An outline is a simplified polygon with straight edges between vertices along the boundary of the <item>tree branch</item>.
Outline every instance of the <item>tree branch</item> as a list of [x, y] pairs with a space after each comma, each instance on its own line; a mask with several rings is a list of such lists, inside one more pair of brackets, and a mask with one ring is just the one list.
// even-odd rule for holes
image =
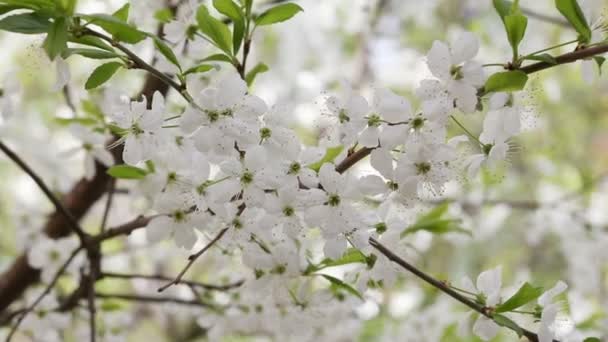
[[[495, 320], [491, 311], [457, 292], [441, 281], [436, 279], [420, 270], [407, 262], [394, 253], [371, 236], [369, 240], [370, 245], [389, 259], [427, 283], [477, 312], [485, 316], [490, 319]], [[537, 334], [531, 331], [525, 329], [518, 326], [519, 330], [508, 326], [506, 327], [518, 333], [520, 332], [532, 342], [538, 342], [539, 340]], [[552, 340], [556, 342], [560, 341]]]
[[[143, 279], [157, 281], [174, 281], [174, 278], [169, 277], [162, 275], [154, 275], [132, 274], [121, 273], [107, 272], [103, 272], [101, 275], [102, 278], [131, 279]], [[223, 285], [217, 285], [198, 282], [186, 280], [180, 280], [180, 283], [196, 288], [201, 288], [207, 290], [225, 291], [236, 288], [240, 286], [245, 282], [243, 280], [234, 283]]]
[[46, 196], [53, 204], [58, 212], [64, 216], [72, 231], [77, 235], [81, 242], [86, 242], [87, 235], [80, 226], [76, 218], [72, 214], [53, 193], [48, 187], [37, 173], [23, 161], [20, 157], [1, 141], [0, 142], [0, 149], [26, 173], [27, 173], [43, 192]]

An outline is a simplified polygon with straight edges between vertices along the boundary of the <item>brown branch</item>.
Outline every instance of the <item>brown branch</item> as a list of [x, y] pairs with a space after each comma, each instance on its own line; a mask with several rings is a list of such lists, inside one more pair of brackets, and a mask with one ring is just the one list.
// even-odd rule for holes
[[556, 63], [540, 62], [521, 67], [518, 70], [525, 72], [526, 74], [530, 74], [553, 67], [557, 65], [561, 65], [574, 62], [579, 60], [588, 58], [608, 52], [608, 44], [602, 44], [587, 48], [582, 48], [578, 50], [560, 55], [555, 58]]
[[[370, 245], [392, 261], [432, 286], [472, 309], [480, 314], [485, 316], [490, 319], [494, 320], [493, 313], [485, 307], [473, 301], [457, 292], [448, 286], [443, 282], [434, 278], [408, 263], [372, 237], [370, 237], [369, 240]], [[517, 333], [521, 333], [532, 342], [538, 342], [539, 340], [537, 334], [521, 327], [515, 328], [507, 326], [507, 328], [511, 329]], [[556, 342], [560, 341], [552, 340]]]
[[[172, 281], [175, 279], [170, 277], [162, 275], [151, 275], [135, 274], [131, 274], [108, 272], [104, 272], [99, 275], [103, 278], [130, 279], [143, 279], [157, 281]], [[201, 288], [206, 290], [210, 290], [225, 291], [236, 288], [240, 286], [245, 282], [241, 280], [237, 282], [224, 285], [220, 285], [210, 284], [186, 280], [180, 280], [180, 283], [196, 288]]]
[[341, 173], [345, 172], [347, 170], [355, 164], [364, 158], [369, 155], [374, 148], [364, 147], [353, 153], [347, 157], [335, 167], [336, 172]]
[[124, 235], [130, 235], [134, 231], [138, 229], [146, 227], [149, 222], [159, 215], [154, 215], [152, 216], [139, 216], [133, 220], [118, 226], [108, 229], [101, 233], [91, 238], [93, 243], [99, 243], [112, 238]]
[[189, 256], [188, 259], [189, 261], [179, 274], [178, 274], [176, 278], [158, 289], [158, 292], [162, 292], [173, 285], [177, 285], [182, 282], [182, 278], [185, 274], [198, 258], [202, 255], [218, 241], [222, 238], [229, 228], [227, 227], [221, 230], [211, 241], [200, 250], [196, 253]]
[[112, 205], [115, 191], [116, 183], [116, 179], [112, 179], [109, 186], [106, 203], [100, 226], [100, 232], [104, 232], [106, 228], [107, 222]]

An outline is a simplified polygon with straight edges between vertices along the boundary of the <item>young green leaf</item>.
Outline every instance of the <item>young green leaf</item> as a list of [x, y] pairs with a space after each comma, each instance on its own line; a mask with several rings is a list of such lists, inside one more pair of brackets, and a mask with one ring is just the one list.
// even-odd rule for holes
[[126, 3], [126, 4], [122, 6], [122, 7], [112, 14], [112, 16], [124, 22], [127, 22], [129, 15], [130, 7], [130, 3]]
[[293, 17], [299, 12], [304, 10], [298, 5], [293, 3], [286, 3], [284, 4], [278, 5], [267, 10], [258, 16], [255, 20], [255, 24], [259, 26], [270, 25], [276, 23], [285, 21]]
[[496, 308], [495, 312], [499, 313], [512, 311], [528, 303], [537, 299], [543, 292], [542, 287], [535, 287], [526, 282], [525, 284], [521, 286], [519, 290], [506, 301], [500, 305]]
[[213, 5], [218, 12], [225, 15], [232, 20], [235, 21], [243, 20], [243, 14], [241, 8], [235, 3], [231, 0], [213, 0]]
[[595, 337], [587, 337], [589, 338], [584, 338], [586, 339], [582, 342], [601, 342], [601, 340], [599, 338]]
[[529, 60], [533, 60], [540, 61], [552, 64], [552, 65], [556, 65], [557, 64], [557, 60], [554, 57], [547, 53], [543, 53], [543, 54], [534, 55], [530, 56], [527, 56], [523, 59]]
[[91, 24], [97, 25], [112, 35], [117, 40], [131, 44], [135, 44], [145, 39], [146, 38], [146, 34], [123, 21], [113, 16], [105, 14], [95, 14], [91, 15], [82, 15], [82, 18], [89, 20]]
[[24, 13], [15, 15], [7, 16], [0, 20], [0, 30], [3, 30], [11, 32], [27, 34], [38, 34], [48, 32], [51, 25], [51, 23], [48, 18], [32, 13]]
[[524, 88], [528, 78], [527, 74], [518, 70], [513, 71], [509, 71], [496, 73], [490, 76], [487, 80], [485, 84], [484, 89], [486, 93], [493, 92], [503, 92], [516, 91], [520, 90]]
[[96, 59], [106, 59], [117, 58], [121, 56], [117, 53], [104, 50], [97, 49], [81, 48], [67, 48], [61, 56], [65, 59], [73, 55], [79, 55], [87, 58]]
[[99, 121], [92, 118], [82, 118], [84, 117], [76, 118], [63, 118], [57, 117], [53, 119], [56, 123], [62, 126], [68, 126], [72, 124], [77, 124], [85, 126], [92, 126], [98, 123], [99, 123]]
[[174, 15], [170, 9], [166, 8], [159, 10], [155, 12], [154, 17], [156, 19], [160, 22], [165, 24], [170, 22], [174, 17]]
[[155, 47], [162, 53], [164, 57], [173, 64], [181, 71], [181, 66], [176, 56], [170, 47], [159, 38], [153, 35], [153, 39]]
[[342, 289], [354, 295], [360, 299], [363, 300], [363, 296], [354, 288], [350, 285], [335, 277], [324, 274], [320, 275], [328, 280], [334, 286], [339, 289]]
[[598, 67], [598, 71], [601, 76], [602, 69], [602, 66], [607, 58], [600, 56], [594, 56], [593, 58], [596, 63]]
[[56, 56], [60, 55], [67, 48], [68, 34], [68, 29], [66, 19], [65, 17], [58, 17], [50, 27], [46, 38], [43, 44], [44, 49], [51, 60], [54, 60]]
[[518, 47], [524, 36], [527, 26], [527, 19], [524, 15], [520, 14], [511, 14], [504, 17], [504, 24], [507, 34], [509, 42], [514, 52], [514, 56], [517, 56]]
[[89, 90], [97, 87], [101, 85], [110, 79], [121, 66], [122, 68], [122, 64], [118, 62], [110, 62], [97, 67], [89, 77], [85, 84], [85, 89]]
[[211, 16], [205, 5], [201, 5], [197, 11], [196, 17], [198, 24], [200, 30], [223, 51], [232, 56], [232, 36], [227, 25], [215, 18]]
[[506, 327], [516, 332], [518, 336], [519, 337], [523, 336], [523, 332], [521, 328], [519, 325], [509, 318], [503, 315], [499, 314], [495, 314], [493, 317], [494, 322], [499, 325], [505, 327]]
[[99, 48], [110, 52], [114, 52], [114, 48], [106, 43], [102, 40], [100, 38], [91, 36], [86, 36], [76, 37], [72, 35], [69, 36], [69, 41], [75, 43]]
[[244, 38], [245, 30], [245, 24], [244, 20], [238, 20], [233, 22], [233, 38], [232, 36], [233, 50], [235, 55], [239, 52], [241, 45], [242, 42]]
[[184, 75], [186, 75], [194, 73], [202, 73], [215, 69], [215, 66], [210, 64], [201, 64], [196, 66], [195, 66], [186, 70], [183, 74]]
[[323, 164], [327, 162], [333, 162], [343, 150], [344, 146], [341, 145], [333, 147], [327, 148], [326, 152], [323, 158], [317, 162], [316, 162], [307, 166], [309, 168], [317, 172], [318, 172]]
[[266, 64], [262, 63], [258, 63], [256, 66], [247, 73], [245, 79], [248, 86], [252, 86], [251, 85], [255, 79], [255, 78], [258, 74], [263, 73], [269, 70], [268, 66]]
[[514, 4], [510, 1], [504, 0], [493, 0], [493, 3], [494, 7], [499, 15], [503, 21], [504, 23], [504, 19], [507, 15], [511, 14], [511, 10]]
[[586, 43], [590, 41], [591, 37], [591, 30], [585, 17], [583, 12], [578, 4], [577, 0], [555, 0], [556, 7], [559, 11], [568, 21], [574, 28], [579, 34], [579, 38], [582, 43]]
[[115, 178], [124, 179], [143, 179], [147, 175], [147, 171], [143, 169], [136, 167], [122, 164], [124, 165], [116, 165], [111, 167], [107, 170], [107, 174]]
[[224, 62], [232, 64], [232, 60], [229, 56], [219, 53], [221, 54], [214, 54], [200, 60], [197, 62], [206, 62], [213, 61]]

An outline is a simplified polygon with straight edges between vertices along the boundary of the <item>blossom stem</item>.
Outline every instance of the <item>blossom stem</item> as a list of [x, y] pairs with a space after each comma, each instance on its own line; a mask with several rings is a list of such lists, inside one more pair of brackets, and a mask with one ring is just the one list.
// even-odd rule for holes
[[475, 136], [463, 125], [452, 115], [450, 115], [450, 117], [466, 134], [481, 145], [481, 146], [485, 145]]

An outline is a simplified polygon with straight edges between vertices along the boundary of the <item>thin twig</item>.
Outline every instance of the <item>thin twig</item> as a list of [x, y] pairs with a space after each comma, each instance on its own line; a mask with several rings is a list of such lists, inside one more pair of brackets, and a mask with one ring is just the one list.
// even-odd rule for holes
[[26, 172], [44, 193], [48, 199], [52, 202], [58, 212], [59, 211], [67, 220], [70, 227], [83, 243], [87, 240], [87, 235], [83, 230], [74, 216], [65, 208], [61, 202], [48, 187], [37, 173], [30, 167], [14, 152], [0, 140], [0, 149], [25, 172]]
[[114, 193], [115, 193], [116, 179], [113, 178], [110, 183], [109, 190], [108, 188], [107, 198], [102, 219], [100, 226], [100, 232], [102, 233], [104, 232], [106, 228], [107, 222], [112, 205]]
[[[106, 278], [129, 279], [142, 279], [158, 281], [172, 281], [175, 279], [170, 277], [162, 275], [152, 275], [134, 274], [130, 274], [110, 272], [104, 272], [99, 276]], [[225, 291], [239, 287], [243, 284], [242, 280], [234, 283], [223, 285], [217, 285], [198, 282], [186, 280], [180, 280], [180, 283], [182, 283], [192, 287], [205, 289], [210, 290]]]
[[[370, 237], [369, 240], [370, 245], [389, 259], [429, 284], [477, 312], [485, 316], [490, 319], [494, 320], [494, 316], [491, 310], [477, 303], [462, 295], [448, 286], [443, 282], [434, 278], [408, 263], [372, 237]], [[538, 337], [536, 333], [517, 326], [517, 328], [506, 326], [517, 333], [521, 333], [533, 342], [539, 342]], [[555, 342], [560, 342], [556, 340], [552, 340]]]
[[133, 220], [123, 224], [109, 229], [91, 238], [92, 243], [98, 243], [118, 236], [127, 235], [131, 234], [134, 231], [141, 228], [146, 227], [149, 222], [159, 215], [154, 215], [150, 216], [139, 216]]
[[9, 342], [16, 332], [21, 323], [26, 317], [30, 313], [35, 309], [35, 308], [53, 288], [57, 281], [65, 271], [75, 257], [84, 247], [80, 246], [74, 250], [68, 258], [63, 264], [56, 272], [50, 283], [46, 287], [40, 295], [36, 299], [32, 304], [25, 308], [15, 323], [12, 327], [7, 337], [6, 342]]
[[129, 301], [147, 302], [154, 303], [171, 303], [194, 306], [206, 307], [210, 307], [209, 304], [202, 301], [194, 300], [187, 300], [178, 298], [170, 297], [148, 296], [140, 295], [122, 294], [106, 293], [102, 293], [96, 292], [95, 295], [97, 298], [106, 299], [117, 299]]
[[189, 261], [183, 269], [177, 276], [176, 278], [158, 289], [158, 292], [162, 292], [173, 285], [177, 285], [181, 282], [182, 278], [185, 274], [198, 258], [202, 255], [211, 247], [218, 241], [222, 238], [229, 228], [227, 227], [221, 230], [211, 241], [200, 250], [196, 253], [189, 256], [188, 259]]

